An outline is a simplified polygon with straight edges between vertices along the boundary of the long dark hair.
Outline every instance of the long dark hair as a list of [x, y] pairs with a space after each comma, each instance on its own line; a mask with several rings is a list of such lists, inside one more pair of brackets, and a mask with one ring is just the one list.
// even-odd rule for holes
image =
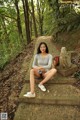
[[38, 47], [37, 50], [37, 54], [41, 53], [40, 48], [41, 45], [44, 44], [46, 48], [46, 53], [49, 53], [49, 50], [47, 44], [45, 42], [41, 42]]

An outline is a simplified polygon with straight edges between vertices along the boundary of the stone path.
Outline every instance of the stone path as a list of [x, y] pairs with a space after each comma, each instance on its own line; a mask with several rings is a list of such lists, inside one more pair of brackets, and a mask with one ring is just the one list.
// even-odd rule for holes
[[[26, 82], [23, 88], [19, 97], [19, 105], [17, 110], [15, 114], [14, 120], [80, 120], [80, 90], [73, 86], [73, 82], [74, 83], [77, 81], [73, 78], [69, 77], [64, 77], [57, 73], [56, 76], [46, 83], [45, 85], [47, 89], [47, 91], [46, 92], [42, 92], [37, 86], [37, 84], [35, 85], [36, 97], [37, 98], [30, 99], [22, 96], [28, 91], [29, 91], [29, 72], [31, 68], [31, 63], [32, 65], [33, 58], [31, 59], [30, 68], [28, 72], [25, 77], [25, 80]], [[50, 53], [55, 56], [55, 55], [59, 55], [59, 51], [56, 48], [53, 42], [52, 43], [52, 38], [49, 36], [42, 36], [37, 39], [35, 46], [34, 54], [36, 53], [36, 49], [39, 43], [43, 41], [45, 41], [47, 44], [49, 48]]]

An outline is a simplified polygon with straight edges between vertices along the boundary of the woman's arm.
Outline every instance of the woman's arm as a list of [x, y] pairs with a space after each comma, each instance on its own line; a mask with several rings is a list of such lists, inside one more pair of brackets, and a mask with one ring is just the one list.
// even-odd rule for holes
[[37, 68], [38, 67], [37, 64], [37, 53], [34, 57], [34, 58], [32, 66], [33, 68]]
[[49, 57], [49, 60], [48, 65], [43, 66], [44, 69], [50, 69], [52, 65], [52, 60], [53, 58], [51, 54]]
[[37, 53], [34, 57], [34, 58], [33, 62], [32, 67], [38, 69], [43, 69], [43, 66], [38, 66], [37, 63], [37, 56], [38, 58]]

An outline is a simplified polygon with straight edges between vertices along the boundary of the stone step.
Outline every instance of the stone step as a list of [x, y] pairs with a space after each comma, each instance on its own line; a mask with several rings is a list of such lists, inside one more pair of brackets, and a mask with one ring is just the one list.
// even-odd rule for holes
[[14, 120], [80, 120], [80, 108], [79, 108], [76, 106], [63, 106], [49, 105], [45, 105], [39, 104], [41, 105], [35, 104], [31, 104], [21, 103], [18, 107], [18, 108], [15, 114]]
[[[48, 85], [49, 83], [56, 84], [73, 84], [77, 82], [78, 80], [69, 76], [67, 77], [60, 75], [62, 74], [57, 73], [52, 79], [47, 82]], [[29, 78], [30, 80], [29, 75], [29, 73], [26, 78], [25, 76], [25, 82], [28, 83], [30, 82]], [[42, 78], [38, 79], [36, 79], [37, 82], [42, 80]]]
[[45, 84], [45, 85], [47, 89], [47, 90], [46, 92], [42, 92], [37, 86], [37, 85], [36, 83], [35, 89], [36, 93], [36, 97], [34, 98], [27, 98], [23, 96], [28, 90], [29, 92], [29, 84], [27, 84], [29, 83], [25, 84], [19, 97], [19, 102], [25, 103], [23, 102], [27, 103], [42, 104], [46, 104], [61, 105], [76, 105], [80, 106], [80, 90], [75, 87], [71, 85], [61, 84], [62, 85], [56, 84]]

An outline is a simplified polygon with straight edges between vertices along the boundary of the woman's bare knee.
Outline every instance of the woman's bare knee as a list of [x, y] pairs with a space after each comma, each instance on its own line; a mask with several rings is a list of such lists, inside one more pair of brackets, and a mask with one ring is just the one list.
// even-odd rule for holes
[[34, 69], [32, 69], [31, 68], [30, 73], [34, 72]]
[[35, 76], [40, 77], [40, 74], [38, 73], [38, 69], [34, 68], [33, 68], [32, 72], [33, 71]]
[[34, 68], [30, 70], [30, 73], [32, 73], [36, 74], [37, 72], [38, 71]]
[[57, 71], [57, 69], [53, 68], [51, 70], [52, 73], [56, 73]]

